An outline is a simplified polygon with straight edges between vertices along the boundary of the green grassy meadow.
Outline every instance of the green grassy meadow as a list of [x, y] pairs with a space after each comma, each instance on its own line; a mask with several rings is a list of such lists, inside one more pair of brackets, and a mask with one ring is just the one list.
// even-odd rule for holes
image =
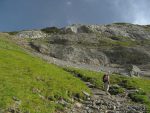
[[83, 82], [79, 79], [72, 76], [71, 74], [56, 66], [51, 64], [49, 64], [37, 57], [30, 55], [27, 53], [13, 42], [11, 40], [8, 35], [0, 34], [0, 111], [3, 112], [7, 112], [7, 111], [17, 109], [25, 113], [25, 112], [36, 113], [52, 113], [56, 111], [56, 109], [63, 109], [62, 105], [56, 103], [57, 100], [63, 99], [67, 101], [68, 101], [72, 98], [77, 95], [81, 98], [85, 98], [81, 91], [85, 91], [90, 92], [89, 90]]

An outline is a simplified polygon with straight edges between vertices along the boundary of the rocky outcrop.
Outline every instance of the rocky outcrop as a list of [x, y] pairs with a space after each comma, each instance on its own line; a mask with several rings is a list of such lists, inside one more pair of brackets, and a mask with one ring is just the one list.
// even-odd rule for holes
[[33, 39], [40, 38], [45, 38], [46, 36], [46, 34], [39, 30], [30, 30], [32, 31], [28, 30], [30, 31], [22, 31], [18, 33], [17, 34], [16, 36], [20, 38], [29, 38]]
[[[128, 24], [124, 23], [115, 23], [117, 24], [105, 25], [76, 25], [76, 24], [65, 27], [60, 29], [55, 27], [42, 29], [42, 31], [38, 30], [26, 31], [19, 32], [17, 35], [19, 37], [27, 37], [33, 39], [28, 42], [30, 47], [40, 53], [60, 60], [69, 62], [77, 64], [84, 64], [92, 66], [103, 67], [109, 67], [116, 68], [119, 70], [118, 68], [127, 68], [126, 65], [134, 65], [138, 66], [141, 70], [144, 70], [150, 63], [150, 26], [145, 26]], [[119, 73], [121, 72], [116, 72]]]
[[[86, 34], [73, 34], [69, 35], [51, 35], [46, 38], [46, 39], [48, 43], [44, 45], [45, 44], [41, 42], [37, 42], [35, 41], [31, 42], [32, 46], [32, 48], [38, 48], [36, 49], [42, 53], [44, 53], [53, 57], [56, 58], [67, 61], [71, 61], [71, 62], [84, 64], [99, 65], [106, 65], [109, 61], [109, 60], [105, 54], [101, 51], [95, 48], [94, 46], [98, 45], [97, 38], [93, 33], [92, 35]], [[45, 48], [48, 48], [47, 51], [45, 51]], [[93, 46], [93, 48], [90, 48], [90, 46]], [[91, 36], [91, 38], [88, 37]], [[41, 51], [42, 50], [44, 51]]]
[[128, 71], [130, 76], [139, 76], [141, 74], [141, 70], [139, 69], [140, 68], [135, 65], [129, 65], [128, 67]]
[[150, 39], [150, 26], [148, 25], [146, 26], [136, 25], [125, 23], [115, 23], [117, 24], [105, 25], [80, 25], [80, 24], [78, 25], [74, 24], [66, 27], [61, 30], [68, 31], [70, 31], [74, 33], [98, 33], [102, 34], [105, 33], [106, 35], [115, 36], [113, 35], [117, 36], [132, 37], [134, 39]]

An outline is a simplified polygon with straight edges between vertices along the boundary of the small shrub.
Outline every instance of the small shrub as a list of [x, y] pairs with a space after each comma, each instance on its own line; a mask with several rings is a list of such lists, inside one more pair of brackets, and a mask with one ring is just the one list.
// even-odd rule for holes
[[120, 38], [116, 36], [111, 36], [113, 37], [109, 37], [113, 40], [119, 40], [117, 41], [122, 40]]
[[124, 93], [125, 90], [122, 88], [118, 86], [113, 85], [115, 86], [111, 86], [109, 92], [110, 94], [115, 95], [119, 94]]
[[118, 84], [121, 86], [127, 89], [136, 89], [136, 87], [133, 82], [135, 81], [127, 80], [123, 80]]
[[16, 31], [13, 31], [15, 32], [8, 32], [9, 35], [15, 35], [20, 32]]
[[130, 93], [128, 96], [130, 97], [132, 101], [140, 103], [144, 104], [142, 103], [148, 103], [148, 99], [149, 101], [147, 94], [146, 96], [146, 92], [144, 92], [144, 91], [140, 89], [139, 91], [138, 89], [138, 91], [134, 93]]
[[140, 89], [137, 93], [137, 94], [142, 95], [146, 95], [146, 92]]
[[51, 34], [52, 33], [60, 33], [60, 29], [56, 27], [46, 27], [48, 28], [44, 28], [40, 30], [43, 31], [45, 33]]
[[87, 26], [83, 25], [80, 27], [80, 31], [84, 33], [92, 33], [92, 32]]
[[149, 100], [147, 96], [145, 95], [141, 95], [137, 93], [132, 93], [128, 95], [131, 99], [132, 101], [144, 104], [144, 103], [148, 103], [148, 99]]
[[112, 24], [121, 25], [128, 25], [130, 23], [119, 22], [118, 23], [114, 23]]
[[57, 104], [56, 107], [57, 111], [64, 111], [64, 106], [61, 104]]

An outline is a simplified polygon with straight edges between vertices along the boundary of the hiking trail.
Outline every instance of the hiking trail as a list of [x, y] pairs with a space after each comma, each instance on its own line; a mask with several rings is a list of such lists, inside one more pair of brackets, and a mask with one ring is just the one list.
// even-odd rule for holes
[[85, 82], [85, 83], [91, 90], [93, 95], [92, 96], [88, 96], [89, 95], [85, 93], [86, 97], [87, 96], [87, 100], [79, 103], [80, 102], [76, 102], [70, 111], [65, 112], [68, 113], [144, 113], [146, 107], [141, 104], [137, 104], [132, 102], [126, 97], [122, 97], [119, 95], [110, 95], [106, 94], [106, 92], [102, 90], [95, 88], [94, 85], [89, 82]]

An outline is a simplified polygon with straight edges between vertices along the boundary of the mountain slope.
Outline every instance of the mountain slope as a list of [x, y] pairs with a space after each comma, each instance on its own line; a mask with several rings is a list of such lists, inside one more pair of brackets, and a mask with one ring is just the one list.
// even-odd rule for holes
[[[18, 46], [12, 41], [10, 36], [6, 34], [0, 34], [0, 89], [0, 112], [4, 113], [8, 112], [8, 111], [12, 113], [16, 112], [29, 113], [49, 113], [53, 112], [57, 109], [62, 109], [63, 107], [61, 103], [60, 105], [58, 100], [62, 99], [69, 102], [69, 100], [76, 96], [83, 98], [84, 96], [81, 91], [85, 91], [89, 92], [89, 89], [78, 79], [74, 77], [70, 74], [64, 71], [60, 68], [54, 65], [50, 64], [48, 64], [44, 61], [34, 56], [32, 56], [27, 53], [21, 48]], [[77, 87], [72, 87], [72, 86], [76, 86]]]
[[117, 24], [103, 25], [73, 25], [65, 27], [60, 29], [53, 27], [49, 28], [45, 28], [41, 30], [22, 31], [17, 33], [16, 36], [20, 38], [28, 38], [31, 40], [28, 40], [28, 44], [31, 48], [44, 55], [47, 55], [54, 58], [65, 61], [68, 61], [72, 63], [79, 64], [83, 64], [100, 67], [111, 67], [116, 69], [112, 69], [112, 72], [116, 72], [116, 70], [123, 68], [119, 73], [125, 73], [129, 76], [129, 72], [126, 72], [128, 65], [135, 65], [139, 67], [142, 71], [142, 75], [146, 75], [146, 71], [147, 72], [149, 76], [150, 62], [150, 26], [144, 26], [122, 23], [115, 23]]
[[[95, 86], [97, 92], [102, 92], [102, 82], [101, 80], [103, 73], [89, 71], [80, 69], [76, 69], [68, 68], [64, 70], [52, 64], [48, 64], [40, 59], [28, 53], [23, 49], [16, 45], [14, 42], [15, 41], [20, 44], [24, 44], [25, 47], [29, 49], [31, 53], [36, 53], [40, 54], [43, 59], [43, 54], [50, 55], [40, 51], [44, 51], [45, 47], [50, 47], [46, 43], [50, 41], [45, 37], [40, 37], [39, 39], [35, 39], [35, 35], [32, 40], [32, 36], [28, 38], [19, 38], [13, 37], [13, 38], [8, 35], [1, 34], [0, 39], [0, 55], [1, 57], [0, 61], [2, 65], [0, 67], [0, 76], [2, 83], [0, 87], [2, 89], [1, 98], [2, 113], [6, 111], [13, 112], [33, 112], [39, 113], [37, 112], [47, 113], [66, 108], [66, 106], [70, 107], [76, 101], [72, 102], [72, 98], [79, 98], [80, 102], [83, 102], [83, 107], [85, 110], [87, 106], [90, 105], [92, 110], [95, 109], [91, 104], [86, 104], [87, 101], [80, 98], [84, 98], [82, 91], [90, 92], [85, 83], [89, 83]], [[131, 89], [131, 94], [127, 96], [127, 99], [123, 97], [122, 99], [125, 99], [123, 106], [124, 106], [124, 110], [121, 106], [117, 108], [122, 113], [122, 111], [125, 112], [131, 109], [134, 111], [140, 110], [141, 112], [145, 112], [145, 105], [149, 110], [149, 92], [150, 94], [149, 85], [149, 80], [142, 79], [138, 78], [131, 78], [115, 75], [112, 74], [111, 79], [111, 85], [119, 87], [119, 89], [115, 89], [110, 93], [115, 94], [119, 94], [115, 96], [111, 96], [115, 98], [110, 100], [111, 102], [115, 101], [115, 107], [119, 103], [114, 99], [120, 98], [122, 94]], [[107, 108], [103, 108], [104, 106], [97, 105], [96, 111], [99, 112], [101, 106], [103, 111], [109, 109], [110, 102], [106, 100], [111, 98], [106, 95], [102, 95], [105, 96], [104, 102], [100, 101], [100, 102], [105, 103]], [[83, 35], [82, 39], [86, 38], [84, 36], [87, 36], [90, 44], [89, 36], [95, 34], [79, 34], [79, 36]], [[93, 96], [98, 96], [94, 89], [91, 89], [93, 93], [90, 98], [95, 97]], [[74, 39], [78, 34], [63, 34], [65, 36], [70, 36], [75, 35]], [[35, 43], [42, 44], [36, 47], [31, 44]], [[64, 44], [64, 42], [59, 40], [55, 41], [60, 44]], [[48, 36], [56, 36], [61, 34], [48, 34]], [[99, 94], [98, 101], [104, 98]], [[78, 78], [71, 76], [74, 75], [81, 77], [81, 81]], [[78, 111], [79, 109], [75, 106], [72, 110]], [[131, 104], [130, 102], [129, 96], [133, 101], [137, 102], [136, 104], [131, 101]], [[83, 43], [79, 46], [86, 46]], [[58, 53], [62, 53], [61, 48]], [[93, 100], [88, 100], [88, 102], [93, 102]], [[31, 33], [35, 31], [30, 31], [27, 33]], [[42, 50], [38, 49], [42, 46]], [[61, 56], [63, 54], [57, 54]], [[71, 74], [67, 73], [71, 71]], [[74, 40], [73, 44], [76, 43]], [[91, 45], [88, 46], [91, 47]]]

